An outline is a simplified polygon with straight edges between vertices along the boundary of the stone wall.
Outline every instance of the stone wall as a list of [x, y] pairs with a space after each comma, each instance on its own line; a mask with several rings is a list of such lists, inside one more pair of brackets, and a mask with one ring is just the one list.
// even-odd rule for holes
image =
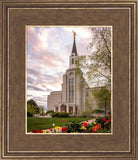
[[54, 106], [57, 106], [62, 103], [62, 91], [53, 91], [55, 92], [51, 92], [49, 96], [48, 94], [47, 103], [47, 111], [50, 110], [54, 110]]

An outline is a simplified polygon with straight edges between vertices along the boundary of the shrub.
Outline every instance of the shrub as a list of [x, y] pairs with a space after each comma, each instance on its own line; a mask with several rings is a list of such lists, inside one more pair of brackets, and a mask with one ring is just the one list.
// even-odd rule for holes
[[51, 114], [52, 118], [58, 117], [58, 112], [55, 112]]
[[111, 111], [110, 111], [107, 113], [111, 115]]
[[101, 117], [97, 119], [96, 120], [97, 125], [98, 123], [102, 125], [101, 126], [103, 129], [103, 131], [101, 132], [106, 133], [107, 131], [111, 132], [111, 119], [110, 118], [112, 117], [105, 116], [103, 117]]
[[27, 112], [27, 117], [33, 117], [33, 114], [29, 112]]
[[46, 116], [48, 114], [52, 115], [54, 112], [53, 110], [50, 110], [46, 112]]
[[45, 116], [45, 113], [44, 112], [40, 112], [41, 117], [42, 116]]
[[27, 112], [31, 113], [32, 115], [36, 114], [35, 110], [33, 105], [27, 104]]
[[52, 118], [56, 117], [60, 117], [65, 118], [69, 117], [69, 114], [65, 112], [54, 112], [53, 114], [52, 112], [52, 116], [51, 114]]
[[32, 106], [30, 107], [35, 111], [32, 111], [36, 113], [34, 114], [36, 114], [40, 113], [40, 109], [36, 103], [32, 98], [31, 100], [27, 101], [27, 106], [30, 106], [28, 107]]
[[66, 125], [65, 123], [65, 127], [67, 128], [67, 132], [66, 130], [67, 133], [76, 132], [81, 132], [82, 130], [81, 131], [82, 124], [78, 122], [73, 121], [69, 121]]
[[85, 118], [87, 117], [91, 117], [90, 116], [92, 112], [93, 111], [88, 111], [84, 112], [80, 115]]
[[45, 115], [44, 108], [45, 107], [40, 107], [40, 115], [43, 116]]
[[92, 114], [95, 113], [97, 114], [104, 113], [104, 111], [99, 109], [96, 109], [92, 111]]
[[65, 118], [69, 117], [69, 114], [65, 112], [58, 112], [58, 117], [62, 117]]

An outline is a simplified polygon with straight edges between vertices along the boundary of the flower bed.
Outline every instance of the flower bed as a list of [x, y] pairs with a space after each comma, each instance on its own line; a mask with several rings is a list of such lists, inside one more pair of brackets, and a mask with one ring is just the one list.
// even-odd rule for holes
[[111, 117], [109, 116], [105, 116], [107, 117], [101, 117], [96, 119], [95, 122], [89, 123], [89, 121], [86, 121], [82, 123], [80, 122], [70, 121], [66, 123], [66, 120], [61, 120], [66, 124], [63, 127], [57, 126], [56, 127], [54, 123], [53, 126], [54, 128], [49, 129], [45, 130], [33, 130], [32, 133], [111, 133]]

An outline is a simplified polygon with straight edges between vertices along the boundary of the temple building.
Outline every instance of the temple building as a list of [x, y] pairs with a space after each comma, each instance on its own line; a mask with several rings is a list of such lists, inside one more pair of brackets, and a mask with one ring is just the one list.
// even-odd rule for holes
[[[90, 97], [91, 101], [92, 104], [92, 92], [91, 92], [93, 88], [90, 88], [83, 77], [83, 73], [81, 70], [78, 75], [78, 73], [76, 73], [76, 60], [78, 60], [79, 56], [77, 52], [76, 43], [76, 34], [74, 31], [74, 39], [72, 51], [70, 56], [69, 57], [69, 68], [68, 68], [63, 76], [63, 80], [62, 89], [61, 91], [54, 91], [50, 93], [47, 98], [47, 110], [53, 110], [56, 112], [66, 112], [70, 114], [77, 115], [79, 115], [88, 110], [88, 108], [87, 104], [89, 100]], [[93, 104], [96, 108], [96, 102], [93, 101]]]

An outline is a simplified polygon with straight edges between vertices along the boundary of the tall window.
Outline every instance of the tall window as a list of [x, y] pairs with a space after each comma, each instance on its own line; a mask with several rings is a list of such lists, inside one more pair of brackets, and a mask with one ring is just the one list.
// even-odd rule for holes
[[74, 64], [74, 58], [72, 58], [72, 64]]
[[72, 102], [73, 104], [74, 100], [74, 78], [70, 78], [69, 81], [69, 102]]

